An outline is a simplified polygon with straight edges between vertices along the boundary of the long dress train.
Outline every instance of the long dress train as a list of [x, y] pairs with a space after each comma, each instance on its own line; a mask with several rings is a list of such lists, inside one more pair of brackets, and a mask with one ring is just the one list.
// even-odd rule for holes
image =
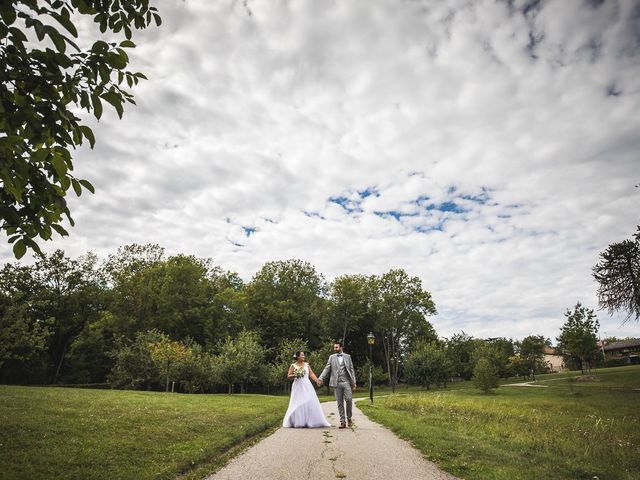
[[306, 361], [304, 366], [305, 372], [303, 377], [294, 379], [291, 391], [291, 395], [289, 405], [283, 421], [283, 427], [288, 428], [318, 428], [331, 426], [325, 417], [315, 390], [309, 378], [309, 367]]

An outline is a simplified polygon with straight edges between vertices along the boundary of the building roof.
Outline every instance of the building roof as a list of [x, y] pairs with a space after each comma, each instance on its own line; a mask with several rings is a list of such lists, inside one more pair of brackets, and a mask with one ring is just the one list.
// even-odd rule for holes
[[640, 338], [633, 338], [635, 339], [630, 339], [613, 342], [604, 345], [604, 350], [606, 351], [617, 350], [627, 348], [636, 347], [640, 347]]
[[543, 352], [546, 355], [561, 355], [561, 354], [556, 348], [548, 346], [545, 346]]

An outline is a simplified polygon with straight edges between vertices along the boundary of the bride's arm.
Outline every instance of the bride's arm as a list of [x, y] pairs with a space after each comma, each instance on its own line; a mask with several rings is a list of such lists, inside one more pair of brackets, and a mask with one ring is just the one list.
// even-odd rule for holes
[[308, 363], [309, 373], [309, 377], [313, 382], [317, 384], [319, 381], [315, 374], [312, 370], [311, 366]]
[[290, 380], [294, 380], [295, 378], [294, 367], [292, 363], [289, 368], [287, 378]]

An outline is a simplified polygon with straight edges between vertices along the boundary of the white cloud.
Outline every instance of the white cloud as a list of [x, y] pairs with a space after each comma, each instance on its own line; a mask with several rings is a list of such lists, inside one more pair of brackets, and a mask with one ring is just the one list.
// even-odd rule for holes
[[[189, 0], [160, 5], [164, 26], [137, 34], [132, 66], [150, 77], [135, 90], [138, 106], [127, 110], [123, 121], [108, 113], [96, 127], [97, 148], [76, 153], [77, 172], [96, 184], [96, 195], [70, 201], [77, 224], [69, 238], [48, 243], [47, 250], [63, 248], [72, 256], [91, 250], [105, 256], [125, 243], [160, 243], [170, 252], [206, 256], [249, 279], [265, 261], [289, 258], [307, 259], [330, 279], [344, 273], [380, 273], [399, 266], [422, 278], [425, 288], [432, 292], [440, 314], [432, 320], [441, 336], [463, 331], [478, 336], [557, 335], [565, 310], [579, 300], [588, 306], [597, 305], [591, 269], [607, 244], [629, 238], [638, 223], [640, 126], [640, 37], [635, 26], [640, 13], [635, 1], [609, 1], [595, 8], [582, 1], [543, 2], [531, 10], [526, 2], [383, 2], [249, 1], [210, 2]], [[621, 318], [599, 313], [607, 335], [640, 335], [637, 323], [620, 328]], [[351, 214], [331, 199], [348, 198]], [[256, 228], [249, 237], [243, 227]], [[11, 260], [8, 248], [1, 258]]]

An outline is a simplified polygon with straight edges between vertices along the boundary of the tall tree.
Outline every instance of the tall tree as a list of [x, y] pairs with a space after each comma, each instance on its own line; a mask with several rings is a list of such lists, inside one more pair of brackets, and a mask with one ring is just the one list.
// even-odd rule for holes
[[50, 378], [52, 383], [56, 383], [60, 375], [65, 358], [73, 341], [78, 337], [88, 323], [99, 320], [101, 312], [105, 309], [104, 292], [104, 287], [97, 271], [97, 257], [91, 253], [73, 260], [65, 256], [63, 251], [57, 250], [51, 255], [42, 255], [35, 265], [35, 270], [38, 281], [43, 287], [43, 301], [48, 317], [52, 320], [51, 328], [52, 334], [49, 340], [49, 349], [52, 371]]
[[[3, 163], [0, 173], [0, 229], [8, 236], [16, 258], [23, 257], [28, 247], [40, 253], [37, 237], [48, 241], [54, 231], [61, 235], [68, 235], [62, 224], [63, 214], [73, 226], [73, 222], [65, 196], [71, 188], [79, 197], [84, 189], [93, 192], [94, 188], [89, 182], [74, 175], [71, 151], [87, 140], [93, 149], [95, 141], [93, 132], [77, 115], [79, 109], [84, 109], [100, 120], [104, 102], [111, 105], [121, 118], [125, 102], [134, 103], [133, 97], [124, 85], [131, 87], [145, 76], [127, 70], [129, 59], [125, 49], [136, 47], [131, 40], [133, 29], [144, 29], [153, 22], [160, 26], [160, 17], [147, 0], [15, 0], [0, 2], [0, 132], [0, 157]], [[91, 37], [80, 38], [76, 23], [83, 18], [92, 18], [101, 33], [124, 34], [125, 39], [118, 43], [96, 39], [88, 49], [81, 49], [76, 42], [89, 45]]]
[[119, 247], [115, 254], [110, 255], [104, 264], [102, 270], [107, 282], [111, 285], [109, 309], [113, 315], [113, 325], [117, 334], [125, 335], [129, 339], [133, 338], [136, 332], [154, 329], [158, 308], [158, 293], [161, 283], [161, 266], [164, 261], [164, 249], [154, 244], [141, 245], [133, 244]]
[[0, 271], [0, 381], [20, 381], [25, 382], [27, 378], [7, 377], [8, 371], [3, 371], [3, 367], [7, 362], [7, 367], [11, 369], [14, 374], [25, 363], [45, 352], [50, 334], [50, 319], [42, 314], [41, 301], [42, 286], [36, 280], [33, 267], [16, 264], [6, 264]]
[[593, 310], [583, 307], [579, 301], [571, 312], [569, 309], [565, 314], [566, 319], [564, 324], [561, 328], [560, 334], [557, 338], [559, 348], [567, 355], [576, 358], [579, 362], [581, 371], [584, 373], [584, 368], [590, 369], [594, 354], [597, 352], [597, 347], [599, 323]]
[[307, 341], [311, 349], [317, 349], [322, 345], [323, 323], [326, 310], [326, 287], [325, 280], [310, 263], [299, 260], [272, 261], [265, 264], [246, 287], [251, 327], [261, 332], [262, 340], [267, 348], [275, 346], [283, 339], [301, 338]]
[[634, 317], [636, 321], [640, 320], [640, 225], [632, 240], [627, 240], [609, 245], [607, 249], [600, 254], [601, 261], [593, 268], [593, 276], [599, 284], [598, 291], [599, 308], [607, 309], [610, 314], [619, 311], [623, 311], [627, 314], [625, 322]]
[[436, 335], [432, 326], [427, 320], [427, 316], [435, 314], [436, 309], [430, 293], [423, 289], [421, 280], [417, 277], [411, 277], [402, 269], [396, 269], [388, 272], [379, 277], [377, 284], [376, 308], [379, 313], [378, 322], [376, 330], [381, 334], [390, 386], [394, 392], [400, 376], [400, 367], [404, 357], [411, 344], [422, 338], [432, 338]]
[[214, 267], [209, 275], [212, 293], [208, 315], [204, 330], [205, 344], [208, 348], [212, 348], [221, 340], [229, 336], [234, 337], [249, 326], [249, 312], [247, 295], [243, 281], [236, 272], [225, 271], [219, 267]]
[[550, 346], [550, 340], [541, 335], [531, 335], [526, 337], [518, 344], [520, 357], [524, 360], [526, 365], [528, 368], [528, 373], [532, 374], [534, 381], [536, 373], [542, 373], [547, 370], [547, 366], [544, 361], [544, 348]]
[[361, 333], [360, 324], [367, 319], [370, 309], [371, 297], [370, 278], [362, 275], [343, 275], [334, 280], [329, 289], [330, 301], [327, 321], [329, 330], [335, 332], [333, 336], [345, 343], [352, 333], [358, 332]]
[[468, 381], [472, 376], [474, 366], [473, 357], [476, 339], [462, 331], [461, 333], [452, 335], [451, 339], [446, 340], [446, 349], [447, 357], [452, 361], [452, 375]]
[[375, 330], [377, 317], [377, 312], [375, 307], [376, 283], [376, 277], [360, 275], [344, 275], [336, 278], [329, 287], [329, 299], [326, 323], [326, 330], [329, 337], [333, 340], [341, 340], [356, 363], [364, 362], [369, 354], [367, 335]]

